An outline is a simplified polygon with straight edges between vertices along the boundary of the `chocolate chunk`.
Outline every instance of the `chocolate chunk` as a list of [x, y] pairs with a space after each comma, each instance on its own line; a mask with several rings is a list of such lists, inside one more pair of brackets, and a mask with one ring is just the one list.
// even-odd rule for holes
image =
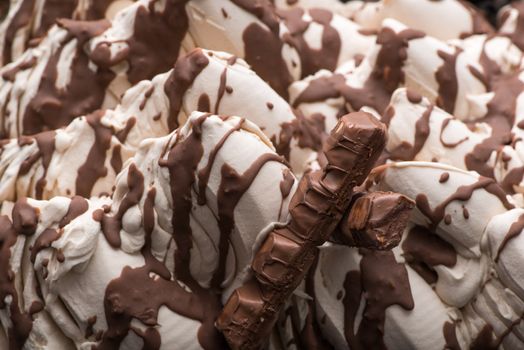
[[389, 249], [399, 244], [413, 208], [415, 203], [403, 195], [393, 193], [376, 192], [372, 193], [366, 193], [360, 196], [353, 202], [349, 212], [343, 218], [335, 232], [342, 243], [352, 246], [356, 246], [365, 248], [382, 250]]
[[253, 260], [251, 268], [253, 273], [246, 283], [235, 291], [229, 299], [217, 321], [217, 328], [222, 331], [232, 349], [257, 349], [263, 346], [269, 335], [279, 312], [287, 299], [302, 280], [318, 254], [317, 246], [323, 244], [335, 229], [343, 215], [348, 209], [355, 186], [362, 184], [383, 150], [386, 140], [386, 127], [369, 113], [357, 112], [342, 117], [325, 143], [324, 150], [327, 163], [323, 170], [307, 173], [300, 182], [299, 186], [290, 203], [290, 221], [286, 226], [274, 229], [266, 238]]

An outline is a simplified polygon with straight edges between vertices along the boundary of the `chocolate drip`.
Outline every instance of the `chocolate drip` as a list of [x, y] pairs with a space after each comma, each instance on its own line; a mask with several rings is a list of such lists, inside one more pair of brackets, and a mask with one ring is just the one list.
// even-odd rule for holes
[[[494, 170], [489, 164], [489, 159], [494, 151], [500, 151], [504, 145], [509, 145], [512, 141], [511, 129], [515, 121], [516, 106], [517, 98], [524, 89], [524, 82], [520, 81], [519, 77], [519, 72], [508, 74], [495, 77], [491, 81], [491, 85], [494, 96], [488, 104], [488, 112], [485, 118], [479, 121], [488, 123], [492, 128], [492, 135], [484, 140], [474, 148], [472, 152], [465, 157], [465, 162], [468, 170], [473, 170], [484, 176], [490, 177], [494, 178]], [[506, 189], [510, 190], [509, 194], [513, 192], [512, 184], [506, 184]]]
[[520, 235], [522, 231], [524, 228], [524, 214], [517, 219], [517, 221], [513, 222], [501, 243], [497, 251], [496, 255], [494, 259], [495, 262], [498, 262], [500, 255], [508, 243], [515, 238]]
[[506, 193], [510, 194], [514, 194], [515, 190], [514, 186], [520, 185], [520, 184], [524, 178], [524, 167], [519, 167], [512, 169], [504, 178], [500, 184]]
[[197, 109], [198, 111], [207, 113], [211, 112], [210, 101], [209, 95], [205, 93], [204, 93], [200, 95], [198, 102]]
[[493, 328], [489, 325], [485, 325], [481, 330], [473, 341], [470, 346], [470, 350], [497, 350], [500, 343], [496, 340], [496, 338], [493, 333]]
[[133, 162], [128, 168], [127, 181], [128, 191], [123, 198], [115, 214], [113, 215], [103, 215], [101, 223], [103, 232], [107, 241], [112, 247], [116, 248], [120, 247], [121, 243], [120, 231], [122, 228], [122, 219], [125, 213], [131, 208], [139, 203], [144, 191], [144, 179], [143, 175]]
[[[37, 62], [37, 61], [36, 57], [32, 56], [30, 58], [18, 64], [17, 64], [11, 68], [7, 69], [3, 72], [2, 77], [3, 79], [8, 81], [13, 82], [15, 81], [16, 75], [18, 72], [26, 70], [33, 67]], [[7, 101], [10, 99], [8, 98], [5, 100]]]
[[318, 151], [322, 149], [322, 140], [325, 136], [325, 130], [324, 117], [320, 114], [316, 113], [306, 117], [298, 110], [295, 111], [296, 118], [290, 122], [283, 123], [281, 126], [281, 131], [278, 137], [274, 136], [270, 139], [275, 147], [278, 154], [284, 156], [286, 160], [290, 160], [291, 146], [291, 142], [294, 138], [297, 142], [300, 148], [307, 148]]
[[480, 177], [478, 181], [470, 185], [465, 185], [458, 188], [455, 193], [454, 193], [433, 209], [429, 206], [428, 197], [424, 194], [418, 194], [416, 198], [416, 203], [417, 207], [431, 222], [432, 228], [436, 227], [445, 217], [446, 213], [445, 212], [447, 206], [454, 201], [461, 201], [465, 202], [469, 200], [475, 191], [480, 189], [484, 189], [488, 192], [498, 197], [498, 198], [508, 210], [514, 207], [508, 202], [502, 189], [497, 185], [493, 179], [482, 177]]
[[210, 152], [206, 166], [199, 171], [197, 175], [198, 177], [198, 188], [197, 203], [200, 205], [205, 205], [207, 201], [206, 198], [206, 190], [209, 179], [211, 172], [216, 156], [223, 146], [229, 137], [236, 131], [240, 130], [245, 120], [242, 118], [236, 126], [227, 131], [221, 139], [217, 143], [212, 151]]
[[29, 103], [23, 117], [23, 134], [30, 135], [49, 129], [56, 129], [68, 124], [75, 118], [95, 110], [101, 106], [105, 95], [106, 88], [115, 76], [111, 70], [99, 67], [95, 72], [89, 66], [89, 59], [84, 50], [85, 44], [92, 38], [104, 32], [111, 24], [106, 20], [88, 22], [60, 19], [57, 24], [67, 31], [68, 35], [64, 38], [64, 43], [77, 38], [77, 43], [71, 68], [71, 80], [65, 88], [58, 88], [56, 84], [58, 73], [58, 61], [65, 45], [61, 46], [56, 52], [52, 54], [44, 70], [37, 93]]
[[52, 243], [60, 238], [62, 234], [62, 231], [48, 228], [46, 229], [39, 235], [31, 249], [31, 253], [30, 258], [31, 262], [34, 263], [39, 252], [47, 248], [51, 247]]
[[96, 182], [101, 178], [107, 176], [108, 170], [105, 164], [107, 153], [111, 146], [111, 142], [114, 131], [110, 128], [102, 124], [101, 120], [104, 115], [104, 111], [97, 111], [85, 117], [88, 124], [93, 130], [95, 136], [95, 140], [87, 156], [84, 164], [79, 167], [76, 182], [76, 194], [86, 198], [89, 198]]
[[[524, 3], [519, 1], [513, 1], [510, 6], [514, 9], [516, 9], [518, 14], [516, 23], [516, 27], [513, 33], [509, 34], [505, 34], [501, 33], [503, 35], [507, 35], [515, 45], [524, 51], [524, 38], [521, 33], [524, 33]], [[504, 23], [506, 19], [502, 19], [501, 22]]]
[[[0, 216], [0, 310], [9, 307], [10, 319], [13, 324], [11, 328], [6, 329], [8, 340], [9, 350], [21, 350], [32, 329], [32, 319], [29, 313], [25, 313], [21, 308], [18, 294], [15, 286], [14, 273], [11, 268], [10, 261], [12, 254], [11, 248], [17, 243], [18, 233], [7, 216]], [[9, 306], [5, 301], [9, 295], [12, 299]]]
[[[15, 205], [12, 212], [13, 222], [6, 216], [0, 216], [0, 309], [9, 308], [10, 319], [13, 325], [12, 327], [6, 330], [9, 346], [9, 350], [21, 350], [31, 331], [33, 322], [30, 313], [26, 313], [22, 308], [22, 300], [19, 301], [19, 296], [15, 286], [15, 277], [14, 272], [11, 268], [10, 261], [12, 254], [11, 248], [16, 244], [19, 235], [31, 236], [35, 233], [38, 221], [38, 213], [36, 209], [29, 205], [25, 199], [21, 199]], [[8, 307], [5, 301], [8, 296], [12, 298]]]
[[[104, 301], [104, 306], [108, 329], [104, 333], [100, 344], [94, 348], [100, 350], [107, 350], [118, 349], [128, 332], [132, 331], [144, 340], [144, 349], [160, 349], [160, 335], [157, 329], [159, 309], [163, 306], [182, 316], [208, 323], [208, 328], [205, 330], [201, 329], [198, 334], [199, 339], [206, 338], [199, 343], [206, 349], [223, 349], [222, 341], [210, 337], [210, 333], [214, 334], [210, 314], [218, 308], [211, 297], [205, 299], [193, 290], [189, 292], [180, 285], [177, 280], [173, 280], [169, 270], [151, 254], [152, 236], [155, 225], [155, 216], [154, 209], [155, 205], [156, 189], [151, 187], [148, 191], [144, 204], [144, 221], [145, 241], [141, 253], [144, 257], [145, 265], [137, 268], [124, 267], [120, 276], [110, 282], [106, 289]], [[140, 331], [130, 326], [133, 319], [138, 319], [147, 327], [145, 331]]]
[[36, 230], [38, 222], [39, 214], [38, 210], [26, 202], [28, 201], [24, 198], [17, 201], [14, 206], [12, 211], [12, 215], [13, 227], [19, 235], [20, 234], [27, 236], [30, 236], [34, 234]]
[[12, 47], [18, 30], [28, 25], [32, 18], [32, 14], [35, 4], [35, 0], [21, 0], [20, 6], [7, 27], [5, 31], [4, 43], [2, 56], [3, 58], [2, 63], [4, 65], [12, 61]]
[[[356, 271], [350, 271], [347, 275], [344, 283], [345, 293], [344, 301], [345, 311], [344, 323], [346, 339], [351, 349], [387, 349], [383, 339], [386, 310], [389, 306], [397, 305], [406, 310], [411, 310], [415, 307], [407, 271], [403, 264], [396, 262], [393, 252], [371, 251], [361, 248], [359, 252], [363, 255], [360, 264], [360, 273]], [[355, 335], [354, 329], [357, 312], [362, 297], [364, 297], [365, 305], [362, 315], [362, 320]]]
[[458, 57], [463, 51], [459, 48], [455, 48], [455, 52], [451, 54], [441, 50], [437, 51], [438, 56], [443, 60], [443, 64], [438, 69], [435, 74], [435, 77], [439, 85], [438, 90], [437, 105], [449, 113], [453, 114], [458, 93], [458, 84], [456, 68], [456, 64]]
[[362, 88], [354, 88], [346, 84], [344, 76], [338, 74], [313, 80], [310, 84], [297, 98], [293, 104], [297, 107], [300, 103], [315, 102], [323, 101], [327, 98], [343, 97], [351, 106], [354, 111], [366, 106], [372, 107], [382, 115], [390, 101], [391, 94], [404, 82], [403, 64], [407, 58], [407, 49], [409, 45], [409, 41], [421, 38], [426, 35], [422, 32], [410, 29], [397, 33], [389, 28], [383, 28], [377, 36], [377, 43], [381, 45], [373, 70]]
[[409, 102], [413, 104], [417, 104], [421, 102], [423, 98], [423, 96], [419, 93], [416, 91], [411, 89], [407, 89], [406, 91], [406, 95]]
[[282, 56], [283, 41], [279, 38], [279, 19], [273, 5], [268, 0], [230, 0], [236, 5], [257, 17], [261, 22], [267, 26], [266, 28], [257, 23], [250, 24], [244, 31], [242, 36], [245, 47], [245, 59], [256, 73], [264, 80], [278, 93], [287, 100], [289, 98], [287, 89], [293, 80], [289, 71], [287, 65]]
[[453, 119], [452, 118], [448, 118], [443, 120], [440, 133], [439, 139], [442, 145], [447, 148], [454, 148], [463, 143], [464, 142], [466, 142], [469, 138], [470, 137], [466, 136], [460, 140], [453, 143], [449, 143], [447, 142], [443, 139], [443, 135], [449, 124]]
[[261, 169], [269, 162], [278, 162], [285, 164], [284, 159], [277, 155], [272, 153], [267, 153], [262, 155], [256, 160], [251, 165], [242, 175], [238, 174], [230, 165], [224, 164], [221, 169], [221, 182], [219, 186], [217, 197], [218, 219], [220, 234], [218, 249], [219, 253], [219, 261], [211, 282], [211, 286], [219, 291], [220, 285], [224, 279], [226, 267], [226, 261], [229, 250], [230, 237], [234, 227], [234, 211], [237, 205], [244, 194], [249, 188], [258, 175]]
[[131, 117], [127, 119], [125, 127], [115, 133], [116, 138], [122, 143], [125, 143], [130, 132], [136, 124], [136, 120], [137, 121], [135, 117]]
[[219, 88], [217, 94], [217, 99], [215, 105], [214, 111], [215, 114], [219, 114], [219, 110], [220, 104], [226, 90], [227, 79], [227, 75], [228, 67], [226, 66], [221, 74]]
[[176, 244], [174, 255], [175, 267], [175, 276], [177, 280], [182, 282], [190, 288], [195, 299], [192, 306], [202, 309], [195, 318], [203, 323], [198, 333], [199, 344], [206, 349], [221, 349], [226, 346], [223, 338], [214, 327], [215, 320], [221, 310], [222, 306], [218, 295], [209, 290], [204, 289], [191, 275], [190, 268], [192, 241], [192, 232], [190, 224], [190, 215], [192, 207], [192, 191], [195, 181], [197, 167], [203, 155], [202, 136], [202, 125], [209, 115], [204, 115], [192, 122], [192, 131], [184, 140], [177, 142], [169, 152], [166, 160], [161, 160], [160, 165], [169, 168], [173, 215], [172, 219], [173, 233], [173, 238]]
[[70, 222], [84, 213], [88, 210], [89, 205], [86, 199], [80, 196], [74, 196], [71, 200], [68, 210], [65, 216], [60, 220], [59, 224], [59, 228], [62, 228], [69, 224]]
[[408, 235], [402, 244], [405, 259], [409, 266], [413, 268], [426, 282], [431, 284], [437, 282], [438, 276], [434, 269], [435, 266], [442, 265], [449, 267], [455, 266], [457, 259], [457, 254], [453, 246], [439, 237], [437, 234], [421, 226], [415, 226], [410, 230]]
[[40, 179], [36, 180], [35, 185], [35, 195], [36, 199], [42, 199], [44, 188], [46, 184], [46, 177], [48, 168], [55, 150], [55, 138], [56, 134], [55, 131], [46, 131], [48, 132], [43, 132], [36, 135], [32, 138], [23, 137], [19, 138], [19, 146], [21, 147], [32, 144], [35, 139], [38, 148], [37, 152], [31, 155], [21, 163], [18, 174], [20, 176], [27, 174], [39, 159], [42, 163], [43, 173]]
[[456, 331], [456, 325], [455, 323], [445, 322], [443, 328], [444, 340], [445, 338], [446, 343], [445, 350], [461, 350], [461, 348], [457, 338]]
[[164, 87], [165, 94], [168, 96], [170, 106], [169, 108], [168, 125], [170, 132], [178, 128], [178, 115], [182, 108], [182, 104], [184, 95], [197, 77], [208, 64], [209, 60], [201, 49], [195, 49], [190, 53], [177, 61], [174, 69], [167, 80]]
[[430, 132], [430, 121], [434, 106], [431, 104], [417, 121], [415, 125], [415, 138], [413, 146], [406, 142], [403, 142], [390, 152], [390, 158], [393, 160], [411, 160], [415, 159], [416, 155], [421, 151], [425, 144], [429, 136]]
[[121, 145], [117, 145], [113, 148], [110, 163], [113, 170], [115, 174], [119, 174], [122, 168], [123, 164], [121, 153]]
[[[42, 9], [42, 13], [40, 17], [40, 24], [36, 32], [35, 37], [43, 37], [51, 26], [55, 24], [56, 20], [62, 18], [72, 18], [75, 10], [77, 8], [78, 0], [69, 0], [65, 1], [61, 0], [46, 0]], [[97, 17], [86, 18], [86, 20], [99, 19], [105, 18], [103, 12], [101, 16]], [[111, 0], [107, 1], [108, 5]]]
[[283, 179], [280, 183], [280, 190], [282, 197], [282, 199], [279, 211], [279, 218], [280, 220], [280, 215], [282, 215], [282, 210], [284, 207], [284, 203], [285, 201], [288, 197], [295, 183], [295, 178], [293, 174], [289, 169], [285, 168], [283, 171]]
[[139, 106], [139, 109], [142, 111], [145, 107], [149, 99], [152, 95], [154, 91], [154, 85], [151, 85], [149, 89], [145, 91], [143, 99]]
[[[341, 39], [338, 32], [331, 24], [333, 16], [332, 12], [321, 9], [310, 9], [308, 13], [312, 20], [308, 21], [303, 19], [304, 14], [304, 10], [298, 7], [291, 9], [278, 11], [278, 15], [283, 20], [289, 31], [284, 34], [282, 38], [285, 43], [295, 48], [299, 55], [301, 62], [301, 78], [304, 78], [315, 73], [321, 69], [326, 69], [332, 71], [336, 69], [341, 49]], [[323, 27], [321, 42], [321, 47], [318, 49], [311, 48], [307, 43], [304, 34], [313, 22]]]
[[280, 183], [280, 191], [283, 199], [285, 199], [288, 197], [295, 182], [295, 178], [289, 169], [284, 169], [283, 174], [283, 179]]
[[110, 43], [105, 42], [99, 43], [90, 56], [95, 63], [101, 67], [108, 68], [124, 61], [128, 61], [129, 67], [127, 74], [129, 82], [134, 85], [142, 80], [151, 78], [170, 69], [178, 57], [182, 43], [188, 28], [188, 19], [185, 10], [186, 0], [167, 0], [163, 11], [156, 12], [156, 1], [150, 2], [148, 7], [144, 6], [138, 7], [134, 21], [133, 35], [126, 42], [128, 46], [126, 50], [120, 53], [112, 59], [110, 49]]

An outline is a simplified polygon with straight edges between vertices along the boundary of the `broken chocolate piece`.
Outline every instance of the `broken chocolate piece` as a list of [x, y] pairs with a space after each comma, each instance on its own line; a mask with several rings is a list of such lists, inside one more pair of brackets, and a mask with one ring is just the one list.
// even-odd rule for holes
[[364, 193], [353, 201], [349, 210], [344, 217], [335, 231], [333, 235], [334, 240], [338, 242], [346, 245], [377, 250], [385, 250], [390, 249], [399, 244], [410, 217], [411, 210], [414, 208], [414, 202], [406, 197], [397, 193], [387, 192], [374, 192], [372, 193]]

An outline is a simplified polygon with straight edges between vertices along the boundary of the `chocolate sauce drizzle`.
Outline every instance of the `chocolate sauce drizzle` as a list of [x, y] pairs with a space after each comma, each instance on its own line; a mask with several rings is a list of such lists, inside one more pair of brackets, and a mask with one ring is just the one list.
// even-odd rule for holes
[[446, 216], [446, 207], [454, 201], [460, 201], [464, 202], [468, 201], [476, 190], [483, 189], [497, 197], [500, 201], [508, 210], [513, 208], [513, 205], [509, 203], [503, 190], [497, 185], [493, 179], [487, 178], [481, 176], [474, 184], [460, 186], [457, 190], [441, 203], [433, 209], [430, 207], [428, 199], [426, 195], [421, 193], [416, 196], [416, 204], [418, 209], [430, 220], [431, 228], [435, 228]]
[[100, 42], [90, 56], [93, 61], [101, 67], [108, 68], [124, 61], [130, 65], [127, 73], [129, 82], [134, 85], [142, 80], [151, 78], [170, 69], [178, 57], [182, 42], [187, 32], [188, 26], [188, 19], [185, 10], [185, 6], [188, 0], [167, 0], [164, 8], [161, 12], [155, 9], [157, 1], [150, 1], [148, 6], [139, 6], [134, 20], [133, 36], [126, 40], [127, 49], [112, 58], [110, 50], [110, 42]]
[[[360, 264], [360, 271], [349, 271], [344, 282], [345, 295], [343, 301], [345, 309], [344, 324], [346, 341], [351, 349], [387, 349], [383, 339], [386, 310], [389, 306], [397, 305], [408, 311], [414, 308], [414, 302], [406, 268], [403, 264], [397, 263], [393, 253], [389, 251], [372, 251], [364, 249], [359, 249], [362, 258]], [[362, 296], [366, 302], [362, 315], [362, 320], [355, 335], [354, 329], [357, 312]]]
[[31, 155], [21, 163], [18, 174], [20, 176], [27, 174], [36, 163], [39, 160], [41, 160], [43, 171], [43, 175], [35, 182], [35, 199], [42, 199], [45, 186], [47, 181], [46, 182], [47, 171], [55, 149], [55, 138], [56, 134], [55, 131], [48, 131], [37, 134], [32, 138], [27, 139], [23, 137], [19, 138], [19, 145], [21, 148], [25, 144], [32, 144], [32, 140], [35, 140], [38, 148], [37, 152]]
[[[38, 211], [29, 205], [25, 199], [21, 199], [15, 205], [12, 212], [13, 222], [6, 216], [0, 216], [0, 309], [4, 309], [9, 306], [4, 302], [9, 295], [12, 299], [9, 308], [10, 319], [12, 323], [12, 327], [6, 330], [9, 344], [9, 350], [18, 350], [22, 349], [32, 329], [32, 322], [31, 312], [25, 312], [22, 308], [22, 300], [19, 300], [19, 296], [15, 286], [15, 276], [10, 264], [12, 253], [11, 249], [16, 243], [20, 234], [26, 236], [31, 236], [35, 233], [38, 221]], [[32, 312], [37, 312], [39, 308], [32, 308]]]
[[515, 238], [520, 235], [522, 231], [524, 228], [524, 214], [517, 219], [517, 221], [513, 222], [501, 243], [494, 258], [494, 262], [498, 262], [500, 255], [508, 243]]
[[105, 95], [105, 90], [115, 75], [110, 69], [100, 67], [94, 72], [89, 66], [89, 59], [84, 50], [84, 45], [92, 38], [104, 32], [111, 24], [106, 20], [88, 22], [60, 19], [57, 24], [68, 32], [64, 43], [76, 39], [77, 43], [71, 68], [71, 80], [65, 88], [57, 88], [56, 83], [58, 75], [58, 61], [65, 46], [64, 44], [51, 56], [44, 70], [37, 93], [29, 103], [23, 117], [22, 123], [23, 127], [22, 133], [28, 135], [34, 134], [49, 129], [56, 129], [68, 124], [75, 118], [95, 110], [101, 106]]
[[208, 64], [209, 60], [201, 49], [196, 49], [177, 61], [174, 69], [168, 78], [164, 86], [165, 93], [168, 97], [170, 103], [168, 121], [168, 126], [170, 131], [177, 129], [179, 125], [178, 120], [178, 115], [182, 108], [183, 99], [184, 95], [197, 77]]
[[389, 103], [392, 94], [400, 85], [404, 83], [404, 73], [402, 69], [407, 56], [407, 49], [409, 45], [409, 41], [421, 38], [426, 35], [422, 32], [410, 29], [404, 30], [398, 33], [389, 28], [383, 28], [377, 36], [377, 44], [381, 45], [374, 68], [369, 77], [364, 83], [363, 88], [354, 88], [346, 84], [344, 76], [340, 74], [335, 74], [329, 77], [323, 77], [312, 81], [308, 87], [300, 94], [294, 102], [295, 107], [302, 103], [317, 102], [323, 101], [328, 98], [343, 97], [351, 106], [353, 110], [358, 110], [364, 106], [368, 106], [373, 108], [382, 114]]
[[95, 140], [89, 152], [83, 165], [79, 167], [76, 182], [76, 194], [88, 198], [93, 194], [91, 193], [97, 181], [101, 178], [107, 176], [108, 170], [105, 164], [107, 153], [111, 146], [111, 142], [114, 130], [102, 124], [101, 120], [104, 115], [104, 111], [97, 111], [85, 117], [88, 124], [93, 130], [95, 136]]
[[457, 259], [457, 254], [452, 245], [442, 239], [435, 233], [421, 226], [414, 226], [409, 232], [402, 244], [405, 259], [408, 265], [416, 271], [427, 283], [432, 284], [437, 282], [438, 276], [434, 269], [435, 266], [442, 265], [449, 267], [455, 266]]

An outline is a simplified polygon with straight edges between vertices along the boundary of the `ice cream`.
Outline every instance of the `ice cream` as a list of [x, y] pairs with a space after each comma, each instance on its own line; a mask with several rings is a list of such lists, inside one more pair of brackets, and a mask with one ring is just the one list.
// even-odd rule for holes
[[[111, 20], [82, 21], [93, 2], [83, 0], [60, 7], [68, 17], [51, 26], [53, 1], [13, 0], [0, 30], [20, 24], [8, 49], [18, 58], [0, 69], [0, 349], [183, 349], [268, 348], [272, 350], [312, 348], [359, 349], [518, 349], [524, 346], [524, 287], [520, 233], [524, 228], [524, 172], [522, 98], [524, 83], [520, 1], [502, 9], [495, 30], [475, 8], [463, 1], [389, 0], [370, 2], [259, 0], [141, 0], [133, 4], [115, 1], [97, 17]], [[34, 35], [39, 37], [24, 53], [23, 48]], [[19, 22], [16, 13], [30, 17], [26, 24]]]
[[51, 27], [38, 46], [28, 50], [15, 61], [0, 69], [0, 121], [2, 138], [34, 134], [41, 131], [53, 130], [66, 125], [74, 118], [92, 112], [97, 109], [114, 107], [119, 101], [120, 96], [132, 85], [166, 71], [172, 67], [182, 49], [183, 41], [186, 36], [187, 24], [183, 1], [167, 0], [161, 2], [142, 0], [122, 10], [116, 15], [112, 23], [106, 20], [92, 21], [80, 21], [60, 19], [57, 24]]
[[25, 50], [43, 37], [47, 31], [55, 22], [58, 18], [70, 18], [80, 20], [96, 20], [105, 18], [112, 19], [115, 13], [121, 9], [132, 4], [133, 0], [83, 1], [72, 1], [64, 3], [62, 2], [39, 0], [6, 0], [6, 4], [10, 2], [9, 10], [0, 26], [0, 50], [2, 54], [0, 57], [0, 67], [9, 63], [15, 60], [22, 55]]
[[361, 31], [359, 26], [343, 17], [324, 9], [316, 9], [304, 10], [300, 8], [294, 8], [287, 10], [276, 10], [269, 0], [246, 1], [242, 0], [220, 1], [202, 0], [189, 2], [187, 7], [189, 22], [189, 32], [197, 46], [229, 52], [245, 59], [257, 74], [265, 80], [283, 97], [288, 97], [287, 87], [294, 81], [314, 73], [320, 69], [333, 70], [346, 61], [366, 52], [374, 40], [373, 34]]
[[[225, 299], [251, 260], [253, 246], [266, 226], [284, 219], [287, 215], [287, 203], [296, 186], [294, 178], [282, 158], [275, 153], [269, 141], [253, 123], [237, 117], [221, 117], [195, 112], [178, 131], [164, 137], [146, 140], [118, 177], [113, 199], [54, 198], [48, 201], [19, 199], [13, 210], [12, 221], [5, 216], [1, 218], [2, 237], [6, 238], [2, 262], [2, 296], [12, 296], [10, 309], [2, 309], [0, 318], [5, 329], [22, 344], [27, 339], [26, 346], [52, 349], [95, 346], [102, 350], [122, 346], [132, 349], [148, 346], [199, 348], [221, 348], [220, 337], [213, 325], [215, 316], [220, 310], [220, 295]], [[59, 332], [58, 336], [44, 331], [50, 326]], [[21, 269], [29, 273], [22, 280]], [[14, 273], [16, 283], [7, 277]]]
[[[244, 61], [226, 53], [196, 49], [179, 60], [173, 70], [157, 76], [152, 81], [143, 81], [125, 93], [121, 103], [113, 110], [100, 111], [75, 119], [67, 127], [34, 135], [4, 141], [1, 147], [0, 160], [0, 199], [11, 201], [24, 197], [39, 199], [50, 199], [56, 196], [68, 196], [79, 195], [87, 198], [112, 193], [115, 178], [126, 161], [133, 156], [142, 141], [147, 138], [165, 136], [185, 122], [192, 111], [198, 110], [218, 113], [222, 115], [242, 115], [262, 128], [266, 136], [271, 139], [279, 154], [287, 158], [296, 174], [302, 174], [316, 158], [316, 151], [320, 146], [321, 120], [309, 120], [294, 112], [286, 102], [253, 72], [247, 66]], [[189, 73], [192, 79], [186, 79]]]

